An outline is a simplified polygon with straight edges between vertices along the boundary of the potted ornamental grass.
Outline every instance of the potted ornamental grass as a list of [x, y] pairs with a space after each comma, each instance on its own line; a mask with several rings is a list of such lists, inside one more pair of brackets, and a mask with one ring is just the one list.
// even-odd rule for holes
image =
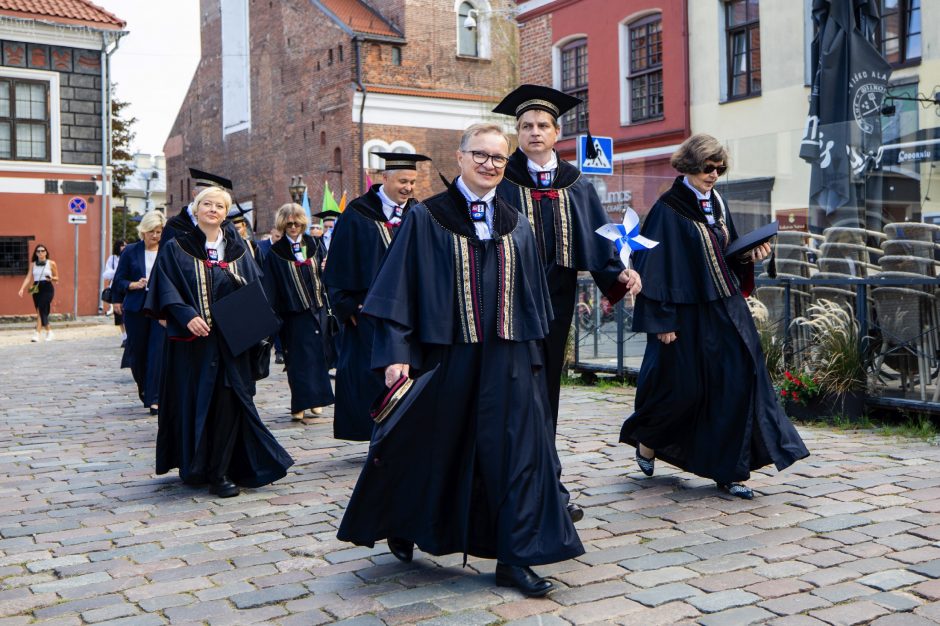
[[[865, 394], [867, 387], [866, 356], [859, 332], [859, 327], [850, 307], [830, 300], [821, 299], [807, 308], [807, 314], [793, 320], [792, 324], [807, 329], [810, 336], [810, 346], [800, 373], [790, 372], [791, 378], [784, 381], [797, 388], [791, 390], [803, 390], [802, 384], [806, 384], [806, 407], [811, 403], [808, 381], [816, 385], [820, 417], [840, 416], [853, 420], [860, 418], [863, 411]], [[793, 380], [800, 380], [800, 386]]]

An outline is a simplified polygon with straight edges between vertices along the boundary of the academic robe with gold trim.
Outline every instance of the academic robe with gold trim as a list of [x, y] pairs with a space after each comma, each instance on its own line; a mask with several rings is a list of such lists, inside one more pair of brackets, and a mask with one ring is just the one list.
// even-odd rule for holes
[[[197, 230], [170, 240], [162, 245], [152, 272], [144, 312], [167, 323], [166, 357], [161, 389], [156, 448], [156, 472], [161, 475], [177, 467], [184, 482], [198, 484], [207, 480], [210, 428], [238, 429], [238, 436], [227, 475], [239, 485], [254, 488], [284, 477], [293, 460], [263, 424], [253, 402], [255, 387], [252, 377], [249, 352], [234, 356], [212, 321], [211, 304], [236, 289], [227, 272], [246, 283], [262, 278], [259, 270], [238, 234], [225, 233], [226, 248], [223, 260], [227, 267], [206, 264], [205, 234]], [[196, 337], [187, 330], [188, 321], [199, 315], [209, 323], [210, 333], [205, 337]], [[237, 411], [214, 411], [219, 393], [231, 394], [231, 401], [223, 404], [237, 406]]]
[[[639, 442], [655, 450], [656, 457], [682, 469], [722, 484], [747, 480], [751, 471], [773, 463], [779, 471], [809, 454], [794, 426], [778, 403], [760, 345], [759, 336], [742, 292], [753, 282], [753, 264], [725, 258], [723, 252], [737, 237], [731, 214], [713, 197], [712, 204], [717, 223], [710, 226], [694, 195], [679, 176], [648, 213], [640, 233], [660, 244], [652, 249], [634, 252], [634, 265], [645, 285], [635, 305], [633, 331], [648, 333], [647, 346], [639, 376], [634, 413], [624, 422], [619, 441], [633, 445]], [[677, 332], [677, 340], [667, 345], [657, 339], [657, 333]]]
[[538, 190], [528, 171], [528, 157], [518, 148], [510, 158], [504, 178], [499, 187], [501, 195], [528, 218], [536, 235], [536, 243], [550, 292], [554, 317], [549, 335], [545, 338], [546, 376], [552, 410], [553, 423], [557, 424], [561, 377], [577, 294], [578, 271], [589, 271], [602, 292], [613, 305], [626, 294], [625, 286], [616, 279], [624, 268], [611, 242], [596, 234], [595, 230], [609, 221], [594, 188], [575, 167], [560, 159], [554, 180], [548, 188]]
[[545, 564], [576, 557], [584, 551], [565, 506], [542, 368], [542, 342], [551, 319], [551, 304], [528, 221], [497, 196], [492, 240], [479, 240], [471, 222], [464, 197], [454, 187], [414, 207], [405, 218], [366, 299], [363, 313], [377, 320], [372, 366], [379, 372], [391, 363], [408, 363], [416, 375], [433, 370], [432, 379], [392, 428], [373, 444], [338, 531], [339, 539], [367, 546], [390, 536], [414, 541], [421, 550], [432, 554], [463, 553], [517, 565]]

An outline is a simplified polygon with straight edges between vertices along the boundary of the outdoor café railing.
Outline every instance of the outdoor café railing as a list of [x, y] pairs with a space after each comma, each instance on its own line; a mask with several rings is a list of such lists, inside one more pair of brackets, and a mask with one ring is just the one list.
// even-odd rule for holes
[[[756, 297], [766, 306], [768, 319], [762, 327], [773, 329], [783, 343], [784, 368], [799, 368], [808, 358], [813, 347], [812, 335], [806, 325], [794, 324], [794, 320], [808, 315], [810, 306], [824, 299], [836, 302], [849, 311], [857, 323], [859, 348], [865, 356], [870, 390], [869, 402], [940, 412], [940, 279], [926, 276], [885, 277], [875, 275], [867, 277], [810, 278], [792, 277], [757, 279]], [[580, 278], [573, 330], [573, 370], [590, 375], [603, 373], [632, 378], [638, 374], [646, 344], [646, 334], [632, 331], [632, 302], [624, 301], [612, 306], [608, 304], [590, 278]]]

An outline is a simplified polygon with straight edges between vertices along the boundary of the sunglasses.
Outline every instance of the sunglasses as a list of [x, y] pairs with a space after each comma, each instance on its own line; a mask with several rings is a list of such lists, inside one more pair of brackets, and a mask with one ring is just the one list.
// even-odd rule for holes
[[718, 175], [721, 176], [727, 171], [728, 167], [725, 165], [716, 166], [711, 164], [706, 164], [701, 168], [701, 172], [707, 174], [717, 171]]
[[38, 253], [47, 253], [47, 250], [43, 249], [36, 249], [35, 252]]
[[301, 227], [306, 226], [304, 222], [293, 221], [289, 221], [285, 223], [285, 228]]

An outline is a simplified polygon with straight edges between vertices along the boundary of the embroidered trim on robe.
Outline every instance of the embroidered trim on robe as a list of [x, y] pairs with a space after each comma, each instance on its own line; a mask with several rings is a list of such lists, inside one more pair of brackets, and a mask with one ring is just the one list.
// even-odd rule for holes
[[[556, 264], [562, 267], [573, 268], [573, 248], [571, 204], [567, 188], [554, 189], [558, 194], [558, 199], [551, 199], [555, 223], [556, 243]], [[541, 190], [520, 186], [519, 191], [523, 208], [536, 236], [536, 242], [540, 257], [544, 264], [545, 258], [545, 251], [541, 212], [540, 202], [535, 201], [531, 192]]]
[[454, 244], [454, 253], [456, 273], [456, 293], [459, 310], [458, 315], [461, 327], [461, 339], [463, 343], [478, 343], [480, 335], [478, 325], [478, 318], [476, 306], [475, 287], [476, 283], [474, 272], [476, 265], [472, 249], [467, 239], [451, 232]]
[[517, 258], [515, 246], [511, 233], [498, 240], [498, 246], [497, 250], [500, 261], [499, 270], [500, 283], [499, 306], [497, 313], [497, 323], [501, 337], [508, 340], [514, 340], [516, 335], [513, 325], [513, 287], [515, 283], [517, 274]]
[[375, 222], [377, 228], [379, 232], [380, 236], [386, 250], [390, 244], [392, 240], [392, 234], [389, 229], [384, 223], [379, 222]]
[[204, 261], [194, 257], [192, 257], [194, 265], [197, 282], [197, 288], [200, 307], [200, 313], [210, 328], [212, 327], [212, 318], [210, 310], [208, 294], [210, 293], [211, 289], [208, 278]]

